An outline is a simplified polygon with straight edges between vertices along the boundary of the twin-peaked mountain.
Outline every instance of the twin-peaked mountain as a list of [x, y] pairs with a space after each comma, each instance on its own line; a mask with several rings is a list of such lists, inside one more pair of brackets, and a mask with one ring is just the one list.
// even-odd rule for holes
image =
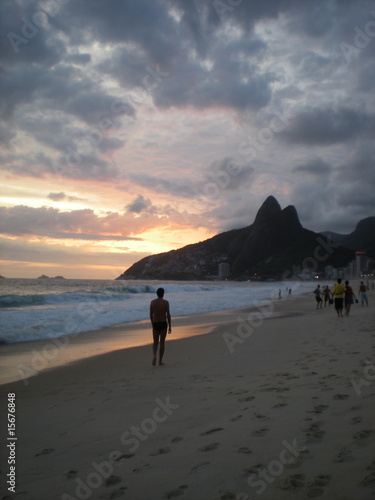
[[261, 279], [275, 278], [290, 278], [305, 269], [315, 272], [323, 270], [326, 266], [345, 267], [354, 257], [354, 249], [344, 248], [323, 235], [303, 228], [300, 222], [295, 208], [291, 205], [282, 210], [276, 199], [270, 195], [259, 210], [253, 223], [247, 227], [221, 233], [205, 241], [189, 245], [177, 250], [149, 256], [135, 263], [117, 279], [154, 279], [197, 280], [211, 278], [218, 275], [219, 263], [228, 263], [230, 267], [230, 279], [247, 279], [257, 277]]

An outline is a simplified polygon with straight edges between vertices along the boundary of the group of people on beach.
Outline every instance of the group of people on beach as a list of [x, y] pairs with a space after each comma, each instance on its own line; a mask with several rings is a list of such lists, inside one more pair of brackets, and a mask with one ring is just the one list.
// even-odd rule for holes
[[[348, 280], [342, 285], [342, 278], [338, 278], [337, 282], [331, 291], [327, 284], [322, 290], [319, 284], [313, 292], [316, 300], [316, 308], [321, 309], [325, 306], [333, 304], [333, 302], [338, 317], [343, 317], [343, 311], [345, 306], [345, 316], [349, 316], [351, 307], [354, 301], [359, 302]], [[361, 300], [362, 307], [366, 304], [368, 307], [368, 300], [367, 293], [368, 287], [361, 281], [358, 292]]]

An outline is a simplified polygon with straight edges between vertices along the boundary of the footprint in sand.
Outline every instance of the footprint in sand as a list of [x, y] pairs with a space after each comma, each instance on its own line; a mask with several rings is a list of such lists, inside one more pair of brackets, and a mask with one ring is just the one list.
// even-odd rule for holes
[[279, 408], [288, 406], [288, 403], [279, 403], [275, 405], [271, 408]]
[[313, 487], [322, 487], [327, 485], [330, 481], [332, 477], [331, 475], [318, 475], [308, 481], [308, 486]]
[[71, 479], [76, 477], [78, 473], [78, 471], [72, 470], [69, 471], [69, 472], [65, 474], [65, 476], [67, 479]]
[[225, 394], [228, 395], [238, 395], [245, 394], [249, 392], [249, 390], [234, 390], [236, 391], [231, 390]]
[[150, 464], [149, 463], [145, 463], [140, 467], [135, 468], [131, 471], [134, 473], [138, 473], [142, 472], [145, 468], [150, 467]]
[[241, 402], [249, 402], [255, 399], [255, 397], [253, 396], [247, 396], [249, 397], [239, 398], [238, 401]]
[[105, 486], [108, 487], [112, 486], [121, 482], [121, 478], [117, 476], [112, 475], [108, 477], [105, 482]]
[[120, 487], [120, 488], [113, 491], [112, 492], [110, 498], [110, 499], [121, 498], [119, 497], [124, 497], [125, 491], [128, 488], [124, 486], [125, 487]]
[[242, 473], [243, 476], [248, 476], [253, 474], [257, 474], [261, 471], [265, 469], [267, 467], [263, 464], [257, 464], [255, 465], [254, 465], [249, 468], [244, 469]]
[[242, 415], [238, 415], [238, 416], [232, 418], [228, 421], [232, 422], [236, 421], [242, 418], [243, 417]]
[[355, 416], [357, 417], [353, 417], [350, 421], [350, 424], [354, 425], [355, 424], [361, 423], [363, 419], [361, 416]]
[[122, 455], [118, 457], [113, 461], [117, 464], [116, 465], [120, 464], [124, 462], [130, 458], [131, 458], [135, 455], [133, 454], [122, 454]]
[[359, 486], [364, 487], [375, 487], [375, 472], [372, 472], [364, 478], [359, 484]]
[[339, 451], [335, 454], [333, 458], [333, 462], [338, 463], [340, 463], [352, 460], [353, 458], [353, 456], [351, 450], [347, 448], [343, 448], [343, 449]]
[[370, 437], [373, 432], [372, 430], [361, 430], [353, 435], [353, 439], [366, 439]]
[[289, 476], [285, 476], [280, 479], [277, 484], [279, 488], [284, 490], [293, 491], [303, 488], [304, 484], [304, 476], [301, 474], [296, 474]]
[[205, 452], [212, 451], [216, 450], [218, 448], [219, 444], [220, 443], [213, 443], [211, 444], [210, 444], [201, 448], [199, 448], [199, 451]]
[[283, 373], [278, 373], [277, 372], [276, 377], [280, 376], [284, 377], [288, 380], [296, 379], [301, 378], [297, 375], [295, 375], [291, 373], [287, 372], [281, 372]]
[[320, 424], [318, 423], [312, 423], [306, 430], [306, 438], [311, 441], [312, 440], [316, 440], [320, 439], [325, 435], [325, 431], [320, 430]]
[[194, 473], [210, 464], [209, 462], [204, 462], [202, 463], [197, 465], [192, 468], [190, 472], [193, 473]]
[[261, 414], [256, 414], [256, 413], [254, 414], [255, 418], [256, 418], [260, 420], [270, 420], [269, 417], [266, 416]]
[[323, 412], [324, 411], [329, 408], [329, 406], [321, 404], [320, 405], [316, 405], [313, 410], [308, 412], [308, 413], [312, 413], [319, 414]]
[[183, 485], [175, 489], [170, 491], [165, 494], [165, 496], [167, 499], [174, 498], [179, 496], [184, 495], [184, 490], [188, 488], [188, 486], [187, 485]]
[[262, 392], [277, 392], [277, 393], [289, 391], [290, 390], [289, 388], [275, 387], [266, 387], [262, 389], [259, 390]]
[[159, 449], [155, 451], [150, 454], [151, 456], [155, 456], [168, 453], [171, 451], [169, 447], [165, 447], [167, 448], [159, 448]]
[[337, 394], [333, 396], [333, 399], [338, 400], [344, 400], [349, 398], [349, 395], [343, 394]]
[[240, 453], [246, 454], [250, 454], [253, 452], [247, 447], [242, 447], [237, 450], [239, 454]]
[[178, 436], [175, 437], [171, 439], [171, 443], [176, 443], [181, 441], [185, 438]]
[[270, 429], [268, 428], [261, 428], [263, 429], [258, 429], [252, 432], [251, 435], [255, 437], [261, 437], [265, 435]]
[[223, 430], [224, 429], [220, 427], [218, 428], [214, 428], [205, 432], [204, 432], [200, 434], [202, 436], [209, 435], [213, 433], [218, 432]]
[[322, 377], [323, 380], [335, 378], [339, 378], [339, 376], [335, 374], [329, 374]]
[[47, 449], [44, 449], [40, 452], [34, 455], [36, 457], [43, 455], [45, 455], [51, 453], [55, 451], [55, 449], [45, 448]]

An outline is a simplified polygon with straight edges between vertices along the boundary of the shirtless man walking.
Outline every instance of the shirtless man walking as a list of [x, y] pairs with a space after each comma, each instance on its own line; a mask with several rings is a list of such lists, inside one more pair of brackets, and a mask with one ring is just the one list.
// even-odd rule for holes
[[160, 340], [159, 361], [159, 367], [164, 364], [162, 360], [165, 348], [165, 341], [167, 330], [170, 335], [172, 331], [171, 326], [171, 318], [169, 306], [169, 302], [163, 298], [164, 296], [164, 289], [159, 287], [156, 293], [158, 298], [151, 301], [150, 306], [150, 316], [153, 332], [153, 356], [152, 365], [155, 366], [158, 347]]

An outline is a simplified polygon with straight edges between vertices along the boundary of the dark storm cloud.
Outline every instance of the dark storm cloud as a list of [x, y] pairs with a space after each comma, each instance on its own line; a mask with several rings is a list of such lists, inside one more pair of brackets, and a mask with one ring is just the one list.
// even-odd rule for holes
[[30, 154], [14, 154], [0, 155], [1, 170], [6, 171], [21, 177], [24, 176], [37, 178], [41, 179], [48, 176], [52, 176], [58, 182], [65, 178], [80, 180], [91, 180], [96, 181], [114, 180], [118, 178], [119, 172], [117, 166], [113, 163], [103, 159], [93, 150], [89, 155], [87, 151], [83, 152], [75, 147], [71, 147], [67, 146], [66, 150], [61, 154], [52, 156], [43, 152]]
[[0, 23], [0, 59], [2, 63], [11, 66], [26, 63], [31, 64], [36, 63], [46, 67], [49, 67], [59, 62], [66, 54], [66, 46], [58, 37], [50, 37], [47, 27], [52, 18], [39, 8], [40, 1], [32, 0], [25, 1], [15, 0], [2, 0], [0, 6], [1, 10]]
[[135, 43], [155, 61], [160, 64], [177, 54], [179, 45], [178, 38], [178, 27], [172, 18], [168, 14], [168, 2], [144, 0], [131, 0], [120, 2], [116, 0], [108, 0], [104, 2], [93, 2], [89, 0], [82, 0], [78, 2], [70, 2], [64, 10], [63, 17], [65, 24], [65, 29], [74, 36], [79, 38], [76, 31], [81, 31], [84, 26], [85, 36], [106, 43], [116, 44], [130, 42]]
[[362, 135], [372, 137], [375, 124], [375, 116], [362, 111], [343, 107], [337, 110], [328, 108], [323, 108], [309, 109], [298, 114], [293, 120], [290, 127], [280, 133], [280, 137], [288, 143], [303, 144], [311, 146], [318, 145], [329, 145], [344, 142], [355, 138]]
[[[250, 65], [246, 58], [255, 57], [267, 46], [264, 42], [249, 35], [244, 36], [242, 40], [229, 43], [223, 39], [210, 27], [210, 38], [205, 31], [208, 21], [201, 13], [208, 9], [198, 9], [194, 2], [188, 7], [185, 3], [158, 2], [153, 3], [142, 1], [139, 6], [134, 2], [118, 3], [109, 2], [114, 7], [102, 9], [101, 5], [83, 2], [78, 6], [68, 6], [79, 13], [76, 22], [85, 15], [85, 22], [91, 21], [89, 30], [94, 38], [98, 37], [103, 41], [121, 44], [117, 46], [111, 56], [99, 63], [98, 69], [114, 77], [127, 89], [141, 85], [150, 92], [156, 105], [163, 108], [174, 106], [183, 107], [190, 105], [200, 108], [215, 106], [225, 106], [237, 109], [249, 108], [258, 109], [266, 105], [271, 97], [270, 85], [274, 80], [274, 76], [267, 72], [262, 74], [254, 63]], [[161, 75], [159, 82], [158, 76], [147, 86], [143, 83], [146, 79], [151, 80], [148, 74], [150, 66]], [[171, 14], [171, 9], [179, 9], [182, 16], [178, 24]], [[202, 59], [193, 56], [196, 50]], [[209, 61], [209, 65], [205, 66], [205, 61]]]
[[356, 152], [341, 165], [337, 172], [336, 182], [340, 181], [340, 188], [337, 193], [337, 201], [339, 206], [344, 210], [350, 209], [363, 218], [363, 214], [371, 215], [375, 213], [375, 198], [374, 194], [375, 178], [375, 167], [374, 163], [375, 153], [375, 148], [374, 144], [362, 143], [358, 152]]
[[140, 213], [145, 211], [149, 211], [152, 206], [152, 204], [150, 200], [149, 199], [145, 199], [142, 195], [138, 195], [133, 201], [126, 206], [126, 210], [133, 213]]
[[222, 159], [214, 162], [207, 168], [204, 174], [204, 183], [199, 183], [199, 186], [204, 188], [204, 184], [216, 184], [217, 188], [223, 191], [232, 191], [237, 189], [246, 185], [250, 185], [253, 179], [253, 176], [255, 169], [249, 165], [240, 163], [233, 158], [229, 157], [226, 157]]
[[[127, 174], [130, 181], [138, 186], [153, 190], [158, 193], [167, 193], [174, 196], [181, 197], [190, 197], [193, 193], [194, 183], [186, 179], [176, 177], [172, 177], [172, 175], [164, 176], [158, 176], [145, 173], [137, 173], [131, 172]], [[127, 187], [123, 188], [119, 185], [116, 189], [128, 191]]]
[[5, 146], [9, 145], [10, 142], [13, 137], [15, 136], [15, 132], [9, 129], [10, 128], [0, 123], [0, 145], [4, 145]]
[[327, 163], [322, 160], [323, 159], [318, 158], [297, 166], [293, 168], [293, 172], [300, 173], [305, 173], [311, 175], [317, 176], [328, 175], [332, 172], [332, 167]]

